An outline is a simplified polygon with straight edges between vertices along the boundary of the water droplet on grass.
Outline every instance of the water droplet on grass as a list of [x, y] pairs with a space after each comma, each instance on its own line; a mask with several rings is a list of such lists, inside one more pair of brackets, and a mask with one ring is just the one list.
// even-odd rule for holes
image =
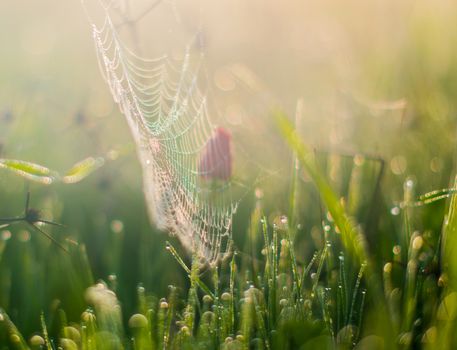
[[32, 347], [36, 347], [40, 348], [45, 345], [45, 342], [43, 338], [39, 335], [34, 335], [30, 338], [29, 343]]
[[31, 236], [29, 231], [23, 230], [19, 232], [18, 238], [20, 241], [25, 243], [26, 242], [30, 241]]
[[390, 212], [392, 215], [396, 216], [400, 214], [400, 208], [397, 206], [396, 206], [392, 208]]
[[129, 327], [132, 328], [143, 328], [147, 327], [148, 323], [148, 321], [146, 317], [144, 315], [140, 314], [136, 314], [132, 315], [128, 322]]
[[395, 255], [399, 255], [401, 252], [401, 246], [397, 245], [393, 247], [393, 252]]
[[5, 241], [9, 240], [10, 239], [12, 235], [10, 231], [8, 230], [3, 230], [1, 233], [1, 239]]
[[114, 233], [121, 233], [123, 231], [124, 225], [122, 221], [118, 220], [113, 220], [110, 225], [111, 229]]

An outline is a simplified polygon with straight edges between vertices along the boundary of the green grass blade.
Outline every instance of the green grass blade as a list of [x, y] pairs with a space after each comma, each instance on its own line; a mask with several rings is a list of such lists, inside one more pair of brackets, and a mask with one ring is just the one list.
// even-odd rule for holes
[[15, 325], [10, 319], [8, 315], [0, 308], [0, 346], [2, 346], [2, 349], [8, 349], [7, 343], [13, 347], [13, 349], [21, 350], [25, 350], [29, 349], [23, 337]]
[[[369, 257], [368, 250], [366, 246], [365, 239], [355, 226], [348, 216], [334, 191], [333, 191], [324, 174], [315, 162], [313, 153], [309, 151], [306, 145], [301, 141], [289, 120], [281, 113], [277, 113], [275, 116], [281, 134], [291, 149], [294, 150], [300, 162], [317, 188], [324, 203], [335, 224], [335, 230], [340, 233], [342, 242], [346, 252], [346, 256], [351, 256], [358, 265], [366, 264], [366, 274], [368, 291], [368, 295], [376, 301], [376, 309], [379, 311], [373, 311], [374, 314], [381, 315], [382, 310], [386, 310], [385, 301], [382, 288], [380, 272], [375, 267]], [[383, 331], [387, 340], [393, 339], [393, 334], [387, 317], [383, 317], [382, 324], [387, 324]]]
[[[455, 324], [454, 319], [457, 314], [457, 304], [455, 294], [457, 290], [457, 257], [456, 253], [457, 241], [457, 196], [452, 196], [449, 205], [448, 211], [444, 222], [442, 238], [442, 260], [443, 270], [448, 274], [448, 284], [445, 290], [444, 297], [440, 307], [444, 305], [443, 309], [446, 309], [446, 321], [442, 325], [439, 334], [439, 347], [447, 350], [453, 342], [455, 334]], [[457, 177], [454, 186], [457, 189]]]
[[42, 329], [43, 334], [47, 350], [53, 350], [51, 344], [48, 334], [47, 328], [43, 312], [40, 317], [40, 318]]
[[89, 157], [77, 163], [63, 176], [62, 181], [68, 184], [73, 184], [81, 181], [98, 169], [104, 165], [104, 159], [100, 157], [96, 158], [92, 157]]
[[367, 260], [368, 255], [365, 247], [356, 229], [349, 219], [340, 203], [338, 198], [326, 180], [324, 175], [313, 159], [313, 154], [308, 150], [306, 146], [299, 138], [291, 124], [285, 116], [277, 113], [276, 118], [281, 133], [284, 138], [297, 155], [298, 159], [306, 170], [318, 189], [320, 194], [328, 209], [334, 221], [336, 226], [341, 234], [343, 243], [347, 251], [351, 252], [358, 260], [360, 264]]
[[179, 255], [175, 248], [168, 242], [166, 242], [166, 248], [172, 255], [185, 271], [190, 279], [194, 279], [194, 281], [203, 291], [209, 295], [215, 300], [216, 299], [216, 295], [212, 292], [206, 284], [204, 284], [198, 276], [193, 276], [192, 273], [191, 268], [190, 270]]
[[5, 169], [10, 171], [28, 180], [48, 185], [54, 182], [55, 179], [59, 177], [59, 175], [46, 167], [33, 163], [25, 161], [20, 160], [8, 159], [0, 159], [0, 169]]

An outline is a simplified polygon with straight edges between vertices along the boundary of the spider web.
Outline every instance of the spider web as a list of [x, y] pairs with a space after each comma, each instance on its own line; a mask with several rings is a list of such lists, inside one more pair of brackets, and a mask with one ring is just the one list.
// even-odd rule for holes
[[[143, 57], [126, 45], [118, 30], [123, 23], [115, 23], [112, 11], [121, 9], [119, 1], [98, 2], [103, 12], [98, 25], [91, 19], [92, 32], [101, 72], [110, 89], [112, 96], [126, 119], [136, 145], [138, 156], [143, 172], [143, 185], [150, 218], [159, 229], [168, 231], [177, 236], [186, 248], [212, 263], [223, 253], [227, 252], [231, 238], [232, 218], [238, 205], [232, 200], [230, 179], [211, 179], [212, 171], [231, 162], [231, 156], [214, 141], [216, 126], [211, 119], [212, 113], [204, 87], [207, 83], [203, 68], [203, 54], [197, 50], [198, 35], [188, 44], [181, 58], [177, 58], [172, 55], [163, 55], [152, 59]], [[201, 156], [206, 153], [211, 153], [213, 161], [201, 168]]]

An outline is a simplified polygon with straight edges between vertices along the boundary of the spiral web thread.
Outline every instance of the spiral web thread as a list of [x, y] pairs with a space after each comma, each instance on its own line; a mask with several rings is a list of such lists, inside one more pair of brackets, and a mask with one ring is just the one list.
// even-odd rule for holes
[[[192, 50], [196, 43], [191, 43], [186, 49], [183, 58], [175, 59], [165, 55], [152, 59], [141, 57], [126, 46], [123, 42], [110, 15], [110, 8], [114, 2], [104, 5], [104, 20], [102, 25], [98, 26], [92, 21], [92, 31], [101, 72], [111, 91], [113, 98], [126, 118], [137, 147], [137, 152], [143, 171], [143, 186], [151, 219], [159, 229], [168, 231], [177, 236], [185, 247], [210, 262], [216, 261], [218, 257], [229, 249], [232, 220], [237, 205], [232, 201], [230, 181], [205, 181], [205, 173], [212, 169], [199, 169], [199, 160], [214, 132], [215, 126], [210, 118], [209, 105], [200, 85], [206, 81], [202, 72], [203, 56], [200, 52], [195, 55]], [[213, 149], [219, 162], [224, 162], [227, 155], [219, 149]]]

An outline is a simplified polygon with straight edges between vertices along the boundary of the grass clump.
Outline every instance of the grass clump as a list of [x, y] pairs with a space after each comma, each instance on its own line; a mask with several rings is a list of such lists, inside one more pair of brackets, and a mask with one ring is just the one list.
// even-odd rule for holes
[[[0, 289], [3, 300], [7, 293], [24, 293], [20, 299], [10, 298], [10, 304], [5, 304], [9, 311], [0, 311], [0, 349], [242, 349], [329, 349], [452, 348], [457, 342], [452, 331], [457, 313], [457, 292], [455, 288], [456, 265], [453, 251], [456, 227], [454, 189], [435, 191], [415, 199], [413, 180], [406, 179], [403, 201], [388, 213], [398, 219], [397, 228], [401, 233], [387, 253], [373, 245], [373, 237], [369, 237], [368, 225], [360, 219], [366, 208], [361, 204], [347, 203], [348, 198], [355, 198], [361, 193], [355, 178], [360, 179], [361, 174], [353, 171], [345, 194], [341, 195], [333, 190], [324, 170], [296, 135], [286, 120], [281, 116], [278, 121], [284, 137], [315, 185], [320, 198], [315, 204], [321, 208], [321, 226], [313, 228], [311, 236], [315, 249], [304, 249], [300, 240], [302, 219], [297, 208], [301, 198], [298, 181], [293, 185], [288, 216], [266, 217], [259, 202], [251, 212], [244, 245], [232, 243], [233, 250], [214, 264], [208, 264], [195, 256], [189, 261], [180, 253], [173, 242], [167, 242], [163, 250], [169, 252], [164, 264], [179, 266], [187, 280], [168, 287], [167, 297], [159, 299], [142, 284], [136, 285], [134, 301], [127, 299], [116, 275], [110, 273], [106, 283], [101, 280], [95, 282], [84, 244], [70, 244], [68, 254], [52, 245], [48, 247], [47, 266], [33, 266], [16, 263], [23, 269], [19, 278], [28, 279], [37, 274], [36, 281], [43, 281], [46, 268], [56, 276], [68, 273], [65, 283], [58, 283], [55, 277], [48, 293], [56, 293], [39, 318], [39, 329], [26, 326], [25, 337], [11, 319], [28, 324], [20, 313], [28, 311], [31, 318], [37, 317], [32, 291], [24, 292], [22, 286], [6, 284], [10, 279], [5, 277], [14, 260], [14, 253], [22, 249], [22, 258], [37, 261], [29, 247], [9, 238], [1, 242], [0, 257], [2, 272]], [[433, 230], [416, 230], [418, 212], [436, 204], [449, 196], [451, 200], [443, 216], [442, 235], [436, 235]], [[62, 288], [57, 294], [54, 287]]]

